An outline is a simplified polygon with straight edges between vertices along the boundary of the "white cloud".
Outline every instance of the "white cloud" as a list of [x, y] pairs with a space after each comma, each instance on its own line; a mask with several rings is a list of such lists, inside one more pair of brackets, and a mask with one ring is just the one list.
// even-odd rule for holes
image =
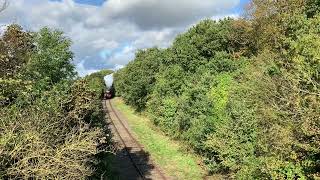
[[84, 66], [84, 61], [80, 61], [82, 62], [79, 62], [76, 66], [79, 76], [80, 76], [82, 77], [87, 75], [90, 74], [94, 73], [100, 70], [96, 69], [86, 69]]
[[228, 17], [235, 19], [238, 19], [239, 18], [239, 14], [225, 14], [223, 15], [216, 15], [211, 17], [211, 19], [216, 20], [218, 20]]
[[125, 46], [124, 48], [119, 51], [114, 53], [109, 59], [109, 63], [113, 64], [124, 65], [125, 65], [134, 58], [136, 49], [136, 47], [130, 46]]
[[117, 64], [116, 64], [114, 68], [111, 70], [116, 71], [117, 71], [125, 67], [125, 66]]
[[19, 23], [29, 30], [35, 31], [44, 26], [48, 26], [62, 30], [73, 40], [73, 44], [72, 48], [75, 53], [75, 63], [80, 75], [84, 75], [105, 68], [112, 68], [118, 65], [124, 65], [134, 58], [134, 54], [137, 49], [157, 46], [162, 47], [167, 47], [172, 41], [175, 35], [184, 30], [198, 20], [206, 17], [219, 18], [223, 17], [228, 13], [228, 9], [232, 8], [239, 4], [239, 0], [137, 0], [109, 0], [99, 7], [88, 5], [78, 4], [71, 0], [54, 1], [42, 0], [11, 0], [10, 5], [5, 11], [1, 13], [0, 24]]
[[183, 25], [187, 25], [196, 20], [197, 20], [219, 14], [224, 13], [229, 9], [237, 6], [240, 2], [240, 0], [174, 0], [109, 0], [104, 6], [107, 11], [108, 9], [108, 15], [113, 18], [126, 19], [134, 22], [144, 29], [155, 28], [161, 28], [170, 26], [170, 27]]

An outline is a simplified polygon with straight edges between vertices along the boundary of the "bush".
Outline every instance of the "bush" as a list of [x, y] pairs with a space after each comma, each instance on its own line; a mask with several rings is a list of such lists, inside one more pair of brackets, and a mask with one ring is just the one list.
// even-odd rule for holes
[[156, 54], [151, 50], [143, 50], [143, 57], [139, 53], [135, 60], [124, 69], [116, 73], [115, 85], [116, 89], [126, 102], [139, 110], [145, 110], [154, 122], [166, 133], [172, 137], [183, 141], [204, 157], [211, 173], [222, 173], [232, 179], [319, 179], [320, 105], [320, 81], [319, 77], [320, 67], [319, 24], [318, 1], [306, 0], [273, 1], [253, 0], [250, 7], [246, 18], [236, 20], [228, 19], [220, 21], [204, 20], [186, 32], [177, 37], [172, 46]]
[[[110, 156], [112, 148], [111, 136], [105, 122], [100, 96], [96, 91], [102, 91], [104, 87], [103, 79], [90, 78], [74, 80], [74, 67], [71, 63], [72, 57], [69, 40], [65, 39], [61, 32], [50, 30], [46, 28], [37, 33], [25, 33], [17, 24], [9, 27], [0, 41], [1, 46], [5, 47], [1, 52], [1, 57], [6, 57], [6, 53], [13, 51], [17, 54], [11, 54], [9, 59], [4, 59], [7, 64], [1, 68], [0, 117], [0, 179], [76, 179], [97, 178], [108, 178], [112, 175], [110, 171], [111, 162], [106, 157]], [[31, 49], [24, 50], [22, 44], [28, 44], [30, 40], [32, 45]], [[36, 38], [29, 38], [31, 34], [36, 34]], [[35, 74], [30, 73], [33, 68], [37, 70]], [[20, 37], [17, 41], [11, 40]]]
[[[27, 107], [22, 108], [15, 105], [1, 109], [1, 126], [0, 130], [1, 136], [0, 150], [2, 155], [0, 159], [1, 165], [1, 173], [2, 178], [20, 178], [24, 179], [33, 178], [50, 178], [81, 179], [92, 174], [94, 170], [89, 165], [97, 153], [97, 148], [103, 143], [107, 143], [101, 126], [94, 126], [94, 118], [95, 114], [97, 109], [101, 111], [95, 102], [99, 99], [88, 89], [83, 89], [87, 86], [85, 82], [78, 81], [69, 90], [67, 85], [59, 85], [48, 92], [40, 99], [32, 105]], [[100, 113], [99, 121], [103, 120]]]
[[[159, 60], [160, 60], [159, 56], [162, 57], [162, 52], [158, 49], [149, 49], [145, 51], [139, 51], [136, 55], [136, 59], [135, 63], [129, 63], [127, 68], [122, 70], [115, 74], [114, 79], [115, 86], [117, 86], [116, 90], [117, 94], [122, 96], [126, 99], [128, 103], [136, 107], [137, 109], [142, 110], [144, 109], [149, 95], [152, 90], [153, 85], [155, 81], [155, 75], [159, 70]], [[126, 76], [127, 78], [121, 77]]]

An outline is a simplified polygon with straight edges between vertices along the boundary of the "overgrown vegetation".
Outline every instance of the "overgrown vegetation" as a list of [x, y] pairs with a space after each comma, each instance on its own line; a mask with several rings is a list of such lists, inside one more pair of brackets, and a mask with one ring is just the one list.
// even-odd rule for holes
[[127, 103], [133, 106], [139, 111], [146, 111], [152, 119], [164, 132], [173, 137], [182, 140], [188, 144], [197, 152], [205, 157], [205, 161], [212, 173], [222, 173], [233, 179], [320, 179], [320, 75], [320, 34], [319, 27], [320, 23], [319, 4], [318, 0], [285, 0], [275, 1], [253, 0], [247, 12], [246, 17], [238, 19], [227, 19], [219, 21], [205, 20], [193, 27], [187, 32], [178, 36], [171, 47], [164, 49], [153, 48], [139, 51], [136, 56], [135, 60], [126, 67], [115, 74], [115, 85], [118, 95], [122, 96]]
[[105, 123], [100, 97], [104, 82], [99, 77], [112, 72], [106, 71], [81, 79], [77, 78], [72, 63], [73, 55], [70, 49], [71, 41], [59, 31], [44, 28], [37, 32], [27, 32], [17, 25], [10, 25], [0, 39], [0, 119], [0, 179], [83, 179], [92, 178], [97, 179], [110, 177], [110, 163], [107, 158], [111, 155], [112, 146], [108, 130]]

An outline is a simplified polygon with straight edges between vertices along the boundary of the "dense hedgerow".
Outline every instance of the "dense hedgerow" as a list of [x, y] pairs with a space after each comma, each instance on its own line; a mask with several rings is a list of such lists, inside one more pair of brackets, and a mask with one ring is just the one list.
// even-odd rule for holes
[[259, 0], [252, 0], [245, 18], [237, 19], [227, 19], [219, 21], [204, 20], [176, 38], [172, 46], [166, 49], [149, 49], [138, 52], [135, 60], [125, 68], [115, 74], [115, 85], [118, 95], [122, 96], [126, 102], [139, 110], [144, 110], [163, 131], [174, 138], [180, 139], [188, 144], [198, 153], [204, 156], [210, 172], [226, 174], [228, 178], [237, 179], [320, 179], [320, 81], [319, 77], [320, 65], [320, 59], [319, 2], [312, 0], [269, 1]]
[[110, 155], [112, 150], [109, 132], [105, 124], [100, 95], [97, 91], [102, 91], [104, 83], [93, 78], [75, 79], [74, 67], [71, 63], [73, 56], [70, 50], [70, 40], [64, 37], [62, 33], [45, 27], [38, 32], [27, 32], [17, 25], [10, 25], [0, 40], [0, 60], [1, 64], [0, 73], [1, 90], [0, 97], [0, 179], [78, 179], [110, 177], [110, 162], [106, 161]]

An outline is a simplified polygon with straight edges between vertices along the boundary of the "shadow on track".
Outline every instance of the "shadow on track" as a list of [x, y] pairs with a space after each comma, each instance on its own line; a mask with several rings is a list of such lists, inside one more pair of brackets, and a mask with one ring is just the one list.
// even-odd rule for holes
[[[119, 150], [118, 150], [115, 157], [114, 162], [115, 167], [116, 169], [116, 173], [119, 179], [124, 180], [135, 180], [148, 179], [152, 179], [150, 178], [146, 178], [151, 176], [151, 173], [154, 168], [154, 167], [150, 162], [150, 154], [144, 151], [137, 151], [136, 152], [134, 148], [123, 148]], [[130, 153], [130, 156], [127, 154]]]

